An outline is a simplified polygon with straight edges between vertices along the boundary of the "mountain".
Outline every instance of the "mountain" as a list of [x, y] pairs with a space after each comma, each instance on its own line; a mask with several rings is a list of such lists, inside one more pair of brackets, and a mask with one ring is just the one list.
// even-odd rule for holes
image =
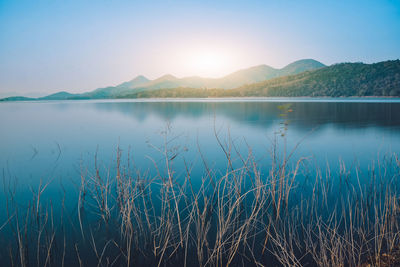
[[183, 87], [196, 88], [211, 88], [232, 89], [237, 87], [291, 74], [296, 74], [305, 70], [313, 70], [326, 66], [316, 60], [307, 59], [294, 62], [281, 69], [276, 69], [266, 65], [262, 65], [240, 70], [221, 78], [204, 78], [196, 76], [178, 78], [169, 74], [165, 75], [154, 80], [150, 80], [141, 75], [129, 81], [120, 84], [116, 86], [112, 86], [101, 88], [88, 92], [80, 94], [69, 94], [66, 92], [61, 92], [44, 97], [39, 99], [55, 100], [74, 99], [96, 99], [119, 98], [145, 91]]
[[205, 78], [194, 76], [190, 77], [178, 78], [171, 75], [165, 75], [157, 79], [129, 88], [136, 89], [141, 89], [140, 91], [146, 90], [162, 89], [182, 87], [203, 88], [211, 88], [232, 89], [247, 84], [249, 84], [287, 75], [297, 74], [307, 70], [312, 70], [325, 67], [325, 65], [317, 61], [310, 59], [304, 59], [292, 63], [281, 69], [276, 69], [266, 65], [261, 65], [237, 71], [222, 78]]
[[125, 82], [121, 84], [116, 86], [116, 87], [129, 88], [135, 88], [140, 86], [150, 81], [150, 80], [145, 77], [141, 75], [140, 75], [127, 82]]
[[291, 75], [298, 74], [307, 71], [318, 69], [325, 67], [325, 65], [318, 61], [311, 59], [304, 59], [302, 60], [296, 61], [286, 66], [280, 70], [279, 71], [279, 76], [275, 76], [277, 77]]
[[122, 83], [114, 87], [114, 86], [99, 88], [93, 91], [84, 93], [77, 96], [74, 98], [87, 99], [96, 99], [113, 98], [114, 95], [121, 94], [132, 90], [132, 89], [144, 84], [148, 83], [150, 80], [145, 77], [141, 75], [140, 75], [127, 82]]
[[355, 63], [346, 63], [336, 64], [329, 67], [318, 69], [314, 71], [308, 71], [295, 75], [282, 77], [275, 79], [237, 88], [235, 91], [240, 94], [259, 96], [286, 96], [290, 97], [305, 96], [327, 96], [331, 97], [362, 96], [400, 96], [400, 60], [392, 60], [373, 64]]
[[342, 63], [310, 71], [306, 71], [298, 74], [275, 78], [261, 82], [242, 86], [231, 90], [215, 89], [178, 88], [172, 89], [164, 89], [156, 91], [143, 91], [124, 96], [129, 98], [152, 97], [300, 97], [304, 96], [313, 97], [334, 97], [363, 96], [371, 96], [400, 97], [400, 60], [387, 61], [372, 64], [356, 63]]
[[168, 88], [173, 88], [178, 87], [180, 86], [182, 82], [180, 81], [183, 79], [180, 79], [172, 75], [168, 74], [153, 80], [141, 85], [139, 88], [155, 89]]
[[216, 80], [213, 88], [231, 89], [242, 85], [249, 84], [266, 80], [279, 76], [279, 69], [275, 69], [269, 66], [265, 65], [255, 66], [250, 68], [237, 71], [233, 73], [222, 78]]
[[72, 94], [67, 92], [62, 91], [62, 92], [55, 93], [44, 97], [38, 98], [38, 100], [64, 100], [73, 99], [75, 97], [80, 96], [76, 94]]
[[[310, 59], [304, 59], [292, 63], [281, 69], [276, 69], [266, 65], [261, 65], [246, 69], [240, 70], [224, 77], [216, 79], [210, 79], [193, 76], [193, 77], [178, 78], [171, 75], [166, 75], [154, 80], [149, 80], [143, 76], [139, 76], [132, 80], [113, 87], [100, 88], [93, 91], [81, 94], [71, 94], [67, 92], [61, 92], [37, 99], [51, 100], [70, 99], [130, 98], [149, 97], [267, 97], [284, 96], [288, 97], [309, 96], [326, 96], [330, 97], [353, 96], [395, 96], [400, 97], [400, 60], [386, 61], [372, 64], [356, 63], [343, 63], [327, 66], [317, 61]], [[20, 97], [2, 99], [7, 101], [18, 100], [25, 100]]]
[[37, 100], [36, 98], [32, 98], [21, 96], [10, 96], [12, 97], [8, 97], [0, 99], [0, 101], [26, 101]]
[[317, 61], [310, 59], [304, 59], [292, 63], [281, 69], [276, 69], [266, 65], [261, 65], [238, 71], [221, 78], [204, 78], [196, 76], [178, 78], [169, 74], [154, 80], [149, 80], [143, 76], [139, 76], [132, 80], [121, 84], [115, 87], [111, 87], [101, 88], [85, 94], [85, 97], [94, 98], [104, 98], [121, 97], [132, 94], [150, 90], [167, 89], [182, 87], [199, 88], [211, 88], [232, 89], [243, 85], [250, 84], [286, 75], [297, 74], [303, 71], [316, 69], [325, 67], [325, 65]]

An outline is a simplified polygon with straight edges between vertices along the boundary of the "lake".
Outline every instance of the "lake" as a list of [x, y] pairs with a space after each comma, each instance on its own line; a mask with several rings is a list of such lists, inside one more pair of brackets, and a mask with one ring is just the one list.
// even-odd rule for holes
[[[269, 157], [273, 137], [282, 130], [282, 122], [288, 121], [286, 135], [288, 151], [300, 142], [295, 155], [313, 158], [334, 164], [341, 159], [350, 164], [356, 160], [362, 165], [377, 159], [379, 155], [400, 151], [400, 101], [381, 99], [291, 99], [253, 100], [190, 100], [94, 101], [16, 102], [0, 103], [0, 121], [2, 128], [0, 135], [0, 167], [7, 170], [25, 184], [36, 183], [39, 178], [47, 179], [56, 174], [62, 179], [67, 180], [76, 176], [81, 161], [89, 160], [97, 151], [104, 164], [109, 165], [116, 155], [117, 145], [125, 152], [129, 151], [137, 165], [147, 169], [150, 157], [157, 160], [161, 155], [153, 146], [163, 145], [163, 131], [169, 126], [169, 138], [176, 138], [174, 145], [180, 145], [181, 155], [192, 161], [198, 161], [197, 152], [199, 148], [211, 162], [217, 165], [224, 152], [218, 148], [215, 131], [225, 143], [229, 137], [239, 148], [244, 149], [246, 143], [252, 148], [253, 152], [260, 161]], [[278, 107], [284, 103], [291, 103], [291, 111], [284, 117]]]
[[[351, 172], [367, 173], [373, 164], [400, 152], [400, 99], [306, 99], [239, 99], [135, 100], [60, 101], [15, 102], [0, 103], [0, 123], [2, 127], [0, 134], [0, 163], [3, 173], [3, 186], [6, 191], [14, 187], [17, 202], [25, 206], [45, 183], [50, 182], [43, 195], [44, 201], [56, 202], [64, 196], [68, 200], [65, 205], [67, 211], [72, 212], [76, 209], [82, 173], [89, 176], [95, 174], [95, 163], [103, 176], [113, 177], [118, 162], [128, 169], [133, 168], [151, 177], [160, 172], [165, 174], [165, 170], [156, 170], [155, 166], [165, 166], [165, 150], [173, 166], [175, 178], [180, 179], [186, 175], [187, 169], [191, 170], [194, 187], [200, 188], [205, 174], [205, 164], [218, 175], [227, 169], [226, 153], [230, 154], [233, 166], [241, 165], [242, 159], [252, 155], [262, 175], [268, 175], [274, 153], [280, 158], [290, 155], [292, 166], [301, 158], [305, 158], [304, 169], [314, 171], [317, 165], [323, 172], [328, 168], [337, 174], [344, 165]], [[6, 206], [1, 204], [0, 226], [7, 218]], [[2, 193], [0, 200], [4, 205], [7, 195]], [[60, 214], [59, 210], [55, 209], [54, 214]]]

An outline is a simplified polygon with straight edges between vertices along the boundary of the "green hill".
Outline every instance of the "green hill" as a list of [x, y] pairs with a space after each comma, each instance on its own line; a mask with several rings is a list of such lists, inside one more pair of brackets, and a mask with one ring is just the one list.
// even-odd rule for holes
[[400, 60], [388, 61], [373, 64], [353, 63], [343, 63], [320, 69], [313, 71], [309, 71], [296, 75], [283, 77], [234, 89], [234, 93], [240, 95], [263, 96], [285, 96], [289, 97], [304, 96], [327, 96], [331, 97], [350, 96], [400, 96]]
[[140, 75], [127, 82], [125, 82], [115, 87], [128, 88], [136, 88], [140, 86], [149, 82], [151, 81], [145, 77], [141, 75]]
[[297, 74], [303, 71], [319, 69], [326, 65], [311, 59], [304, 59], [292, 63], [281, 69], [276, 69], [266, 65], [262, 65], [240, 70], [221, 78], [206, 78], [194, 76], [190, 77], [178, 78], [172, 75], [165, 75], [154, 80], [150, 80], [145, 77], [140, 75], [129, 81], [120, 84], [116, 86], [112, 86], [101, 88], [88, 92], [80, 94], [71, 94], [67, 92], [61, 92], [40, 98], [38, 99], [47, 100], [85, 99], [103, 99], [122, 98], [131, 96], [135, 94], [140, 94], [157, 90], [179, 88], [194, 88], [201, 89], [210, 88], [231, 89], [246, 85], [255, 83], [290, 74]]
[[102, 98], [107, 98], [122, 97], [126, 95], [130, 95], [142, 92], [163, 89], [169, 89], [183, 87], [204, 89], [205, 88], [210, 88], [231, 89], [248, 84], [259, 82], [282, 76], [296, 74], [308, 70], [313, 70], [324, 67], [325, 65], [315, 60], [309, 59], [304, 59], [292, 63], [281, 69], [276, 69], [266, 65], [261, 65], [237, 71], [221, 78], [205, 78], [196, 76], [180, 78], [168, 74], [154, 80], [149, 80], [143, 76], [139, 76], [130, 81], [126, 82], [114, 87], [110, 87], [100, 88], [90, 92], [82, 94], [82, 97], [95, 99]]
[[289, 75], [293, 75], [308, 71], [319, 69], [325, 67], [325, 65], [320, 62], [317, 61], [312, 59], [305, 59], [297, 61], [296, 61], [279, 70], [279, 75], [275, 77], [280, 77]]
[[65, 100], [72, 99], [79, 96], [78, 94], [73, 94], [66, 92], [62, 91], [62, 92], [55, 93], [44, 97], [38, 98], [38, 100]]
[[[327, 67], [315, 60], [307, 59], [292, 63], [281, 69], [275, 69], [266, 65], [257, 66], [241, 70], [219, 79], [209, 79], [198, 77], [177, 78], [171, 75], [166, 75], [154, 80], [149, 80], [143, 76], [139, 76], [132, 80], [114, 87], [99, 88], [93, 91], [81, 94], [71, 94], [67, 92], [61, 92], [37, 99], [46, 100], [84, 99], [131, 98], [149, 98], [154, 97], [163, 98], [174, 97], [178, 98], [193, 97], [299, 97], [303, 96], [314, 97], [378, 96], [393, 97], [400, 97], [400, 60], [386, 61], [372, 64], [356, 63], [343, 63], [332, 65]], [[2, 101], [28, 100], [35, 100], [31, 98], [11, 97]]]
[[27, 101], [36, 100], [35, 98], [31, 98], [22, 96], [11, 96], [13, 97], [8, 97], [0, 99], [0, 101]]
[[303, 96], [316, 97], [376, 96], [395, 96], [400, 97], [400, 60], [392, 60], [373, 64], [355, 63], [342, 63], [319, 69], [312, 71], [308, 71], [295, 75], [286, 76], [244, 86], [229, 90], [215, 89], [204, 89], [184, 88], [166, 89], [154, 91], [146, 91], [120, 96], [132, 98], [143, 97], [299, 97]]

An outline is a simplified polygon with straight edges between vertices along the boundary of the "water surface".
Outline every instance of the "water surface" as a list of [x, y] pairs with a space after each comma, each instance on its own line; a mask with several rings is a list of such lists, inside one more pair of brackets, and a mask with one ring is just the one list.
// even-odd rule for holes
[[[324, 164], [328, 163], [338, 167], [340, 158], [350, 166], [356, 164], [367, 169], [367, 165], [381, 156], [400, 151], [400, 101], [383, 99], [281, 99], [250, 99], [174, 100], [74, 101], [23, 102], [0, 103], [0, 121], [2, 128], [0, 135], [0, 165], [8, 177], [14, 177], [21, 185], [36, 187], [41, 180], [53, 179], [53, 184], [74, 188], [74, 182], [78, 179], [83, 167], [92, 166], [94, 157], [97, 153], [100, 165], [105, 169], [115, 164], [116, 150], [119, 145], [126, 160], [128, 153], [139, 169], [151, 169], [154, 163], [162, 162], [162, 153], [156, 150], [164, 145], [165, 129], [169, 129], [167, 139], [174, 139], [167, 146], [176, 150], [178, 157], [195, 165], [201, 177], [202, 164], [199, 149], [212, 167], [223, 169], [226, 164], [223, 151], [218, 144], [216, 134], [224, 144], [233, 143], [241, 153], [247, 155], [249, 146], [260, 164], [266, 167], [270, 164], [272, 143], [277, 142], [281, 153], [286, 141], [288, 152], [298, 144], [293, 158], [306, 157]], [[289, 111], [281, 110], [279, 106], [290, 103]], [[286, 121], [288, 130], [282, 129]]]

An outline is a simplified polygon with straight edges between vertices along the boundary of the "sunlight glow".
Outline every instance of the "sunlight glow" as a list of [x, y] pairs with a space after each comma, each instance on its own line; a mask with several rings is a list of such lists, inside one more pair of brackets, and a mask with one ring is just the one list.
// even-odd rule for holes
[[195, 51], [192, 57], [188, 59], [188, 63], [196, 74], [197, 73], [207, 76], [220, 76], [224, 72], [225, 72], [229, 62], [229, 56], [221, 51], [205, 50], [201, 50], [199, 51]]
[[233, 71], [234, 68], [237, 68], [238, 63], [238, 53], [233, 53], [234, 49], [230, 49], [229, 45], [215, 44], [209, 43], [205, 45], [187, 45], [182, 49], [177, 51], [177, 58], [179, 62], [177, 62], [184, 75], [192, 75], [213, 78], [221, 77]]

